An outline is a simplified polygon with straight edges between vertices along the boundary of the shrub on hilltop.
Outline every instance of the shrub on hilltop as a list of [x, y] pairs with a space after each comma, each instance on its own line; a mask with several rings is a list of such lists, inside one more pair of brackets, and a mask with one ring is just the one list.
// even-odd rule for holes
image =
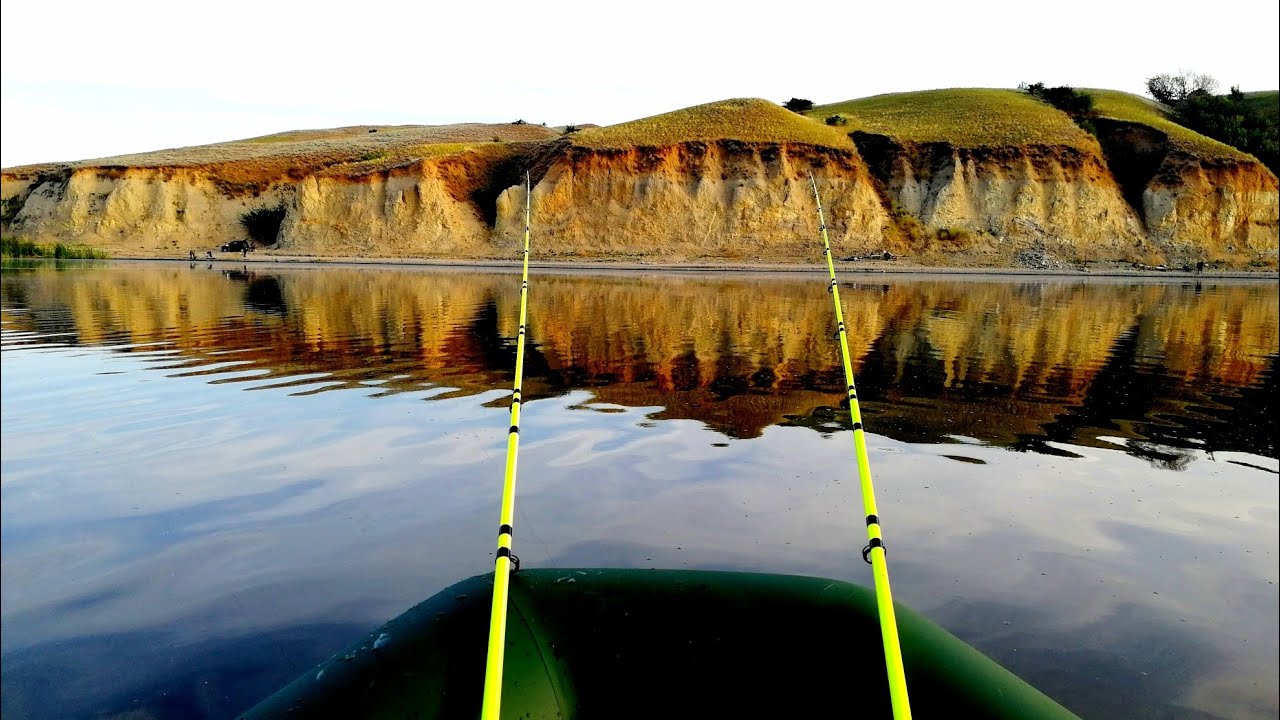
[[1075, 117], [1086, 117], [1093, 111], [1094, 101], [1093, 96], [1069, 86], [1048, 87], [1043, 83], [1033, 83], [1028, 85], [1024, 83], [1019, 87], [1033, 96]]
[[793, 98], [783, 103], [783, 107], [793, 112], [801, 114], [813, 109], [814, 105], [813, 101], [807, 99], [797, 98]]

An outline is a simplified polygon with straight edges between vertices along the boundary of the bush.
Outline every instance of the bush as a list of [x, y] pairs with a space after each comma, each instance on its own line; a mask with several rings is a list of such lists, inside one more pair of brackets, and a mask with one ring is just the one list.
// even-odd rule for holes
[[382, 150], [373, 150], [366, 153], [359, 158], [359, 161], [364, 162], [379, 160], [384, 159], [388, 154]]
[[251, 210], [241, 216], [240, 223], [253, 241], [260, 245], [271, 245], [277, 242], [281, 226], [286, 214], [286, 209], [282, 204], [272, 208], [259, 208]]
[[1157, 100], [1171, 106], [1175, 120], [1183, 126], [1255, 156], [1273, 172], [1280, 174], [1280, 122], [1250, 103], [1238, 87], [1232, 87], [1227, 95], [1213, 95], [1218, 83], [1211, 76], [1183, 71], [1179, 73], [1158, 75], [1147, 80], [1148, 93]]
[[793, 97], [782, 105], [783, 107], [793, 112], [799, 113], [803, 113], [813, 109], [814, 103], [810, 100]]
[[825, 118], [825, 124], [832, 126], [844, 126], [848, 124], [848, 118], [842, 115], [832, 115]]
[[1228, 95], [1195, 94], [1190, 96], [1175, 106], [1175, 115], [1179, 123], [1200, 133], [1253, 155], [1274, 172], [1280, 175], [1280, 127], [1275, 118], [1266, 115], [1250, 104], [1238, 87], [1233, 87]]
[[1094, 104], [1093, 96], [1069, 86], [1046, 87], [1044, 83], [1033, 83], [1028, 85], [1024, 83], [1019, 87], [1033, 96], [1075, 117], [1087, 116], [1092, 112]]
[[896, 223], [898, 228], [901, 239], [914, 247], [918, 247], [928, 236], [927, 228], [915, 217], [904, 212], [895, 216]]

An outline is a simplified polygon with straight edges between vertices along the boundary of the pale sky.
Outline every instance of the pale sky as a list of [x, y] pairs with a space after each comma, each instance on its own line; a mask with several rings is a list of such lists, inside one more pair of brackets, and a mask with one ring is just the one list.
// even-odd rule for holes
[[1246, 90], [1280, 89], [1280, 5], [1274, 0], [1006, 2], [838, 2], [702, 3], [690, 0], [511, 2], [344, 2], [61, 0], [54, 2], [4, 2], [0, 14], [0, 166], [79, 159], [228, 140], [287, 130], [363, 124], [438, 124], [460, 122], [614, 123], [723, 98], [753, 96], [781, 102], [795, 95], [823, 103], [898, 91], [948, 87], [1012, 87], [1023, 81], [1141, 91], [1146, 76], [1190, 68]]

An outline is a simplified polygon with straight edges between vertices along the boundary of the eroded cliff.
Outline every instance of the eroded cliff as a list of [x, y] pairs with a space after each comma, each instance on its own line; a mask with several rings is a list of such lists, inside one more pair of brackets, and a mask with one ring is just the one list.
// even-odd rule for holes
[[228, 194], [215, 176], [199, 169], [141, 168], [62, 168], [24, 176], [6, 172], [2, 180], [6, 201], [18, 206], [5, 230], [43, 242], [85, 243], [124, 256], [132, 253], [179, 252], [208, 248], [244, 235], [239, 219], [252, 208], [275, 206], [291, 198], [295, 190], [291, 182], [271, 182], [249, 195]]
[[[661, 148], [596, 149], [574, 145], [555, 155], [533, 190], [534, 221], [544, 242], [544, 255], [633, 257], [637, 256], [793, 259], [810, 257], [818, 226], [808, 172], [820, 177], [836, 253], [881, 249], [889, 218], [855, 150], [810, 145], [696, 140]], [[512, 244], [523, 230], [523, 188], [513, 186], [498, 198], [495, 242]]]
[[812, 261], [817, 222], [808, 176], [818, 180], [837, 257], [889, 250], [929, 264], [1065, 266], [1093, 262], [1191, 263], [1201, 260], [1232, 266], [1275, 266], [1280, 223], [1276, 177], [1253, 159], [1162, 125], [1109, 116], [1097, 118], [1096, 139], [1056, 110], [1011, 91], [946, 91], [952, 116], [912, 125], [919, 94], [840, 105], [857, 120], [848, 128], [804, 118], [761, 100], [725, 101], [571, 135], [529, 125], [362, 128], [287, 134], [232, 143], [80, 163], [8, 169], [3, 174], [3, 230], [36, 241], [86, 243], [120, 256], [200, 253], [246, 235], [242, 221], [253, 209], [280, 209], [280, 230], [259, 243], [275, 252], [299, 255], [468, 258], [512, 257], [523, 232], [524, 171], [533, 179], [533, 216], [543, 257]]
[[1172, 152], [1162, 164], [1160, 170], [1143, 191], [1142, 208], [1147, 229], [1153, 238], [1167, 247], [1172, 258], [1223, 258], [1246, 264], [1255, 258], [1275, 261], [1280, 223], [1277, 178], [1258, 162], [1231, 162], [1209, 163], [1197, 158], [1186, 158]]
[[1139, 97], [1114, 91], [1092, 90], [1098, 116], [1091, 120], [1108, 162], [1131, 205], [1139, 212], [1148, 235], [1174, 263], [1203, 260], [1223, 260], [1233, 265], [1256, 264], [1275, 266], [1280, 232], [1280, 180], [1254, 157], [1174, 123], [1162, 106]]
[[856, 131], [853, 135], [907, 236], [903, 242], [909, 249], [935, 256], [954, 251], [984, 251], [1005, 259], [1020, 250], [1038, 250], [1073, 263], [1088, 260], [1132, 260], [1152, 251], [1137, 214], [1125, 201], [1120, 188], [1097, 149], [1055, 145], [988, 147], [964, 147], [945, 142], [912, 143], [877, 134]]

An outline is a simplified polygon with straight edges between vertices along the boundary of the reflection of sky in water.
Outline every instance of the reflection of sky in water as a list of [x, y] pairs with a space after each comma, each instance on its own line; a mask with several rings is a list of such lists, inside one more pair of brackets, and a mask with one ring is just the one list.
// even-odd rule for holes
[[[391, 370], [363, 373], [347, 354], [327, 360], [350, 371], [340, 392], [310, 392], [333, 383], [323, 351], [240, 365], [227, 340], [200, 348], [163, 341], [120, 354], [93, 345], [180, 336], [218, 338], [207, 323], [143, 338], [120, 331], [86, 343], [84, 318], [67, 337], [65, 320], [40, 331], [6, 287], [3, 368], [2, 594], [5, 717], [76, 716], [142, 707], [172, 717], [232, 713], [348, 641], [450, 583], [489, 568], [506, 426], [502, 371], [460, 361], [406, 382], [399, 357]], [[883, 357], [922, 357], [885, 341], [863, 361], [889, 431], [869, 438], [897, 595], [1087, 717], [1275, 717], [1277, 710], [1277, 464], [1274, 454], [1232, 450], [1230, 437], [1206, 453], [1182, 404], [1194, 390], [1146, 356], [1147, 380], [1117, 372], [1090, 382], [1151, 386], [1150, 417], [1129, 417], [1083, 437], [1088, 444], [1060, 443], [1048, 432], [1041, 453], [990, 427], [1026, 424], [1015, 393], [966, 399], [916, 388], [906, 400], [926, 406], [918, 416], [890, 406], [904, 387]], [[524, 407], [517, 552], [526, 564], [720, 568], [811, 574], [871, 583], [857, 552], [864, 542], [849, 443], [836, 414], [812, 411], [835, 402], [819, 381], [754, 396], [732, 389], [744, 373], [726, 349], [716, 372], [697, 378], [677, 365], [671, 393], [628, 392], [664, 379], [661, 355], [649, 375], [601, 381], [596, 341], [606, 329], [584, 322], [573, 339], [545, 340], [541, 396]], [[803, 423], [775, 417], [756, 433], [713, 430], [729, 397], [746, 398], [745, 412], [800, 414]], [[921, 423], [932, 410], [986, 415], [972, 441]], [[1076, 413], [1096, 429], [1108, 424], [1103, 402], [1062, 382]], [[1170, 407], [1180, 411], [1165, 444], [1141, 445], [1134, 422], [1159, 423]], [[1217, 380], [1216, 413], [1251, 390]], [[501, 357], [501, 345], [451, 349], [451, 358]], [[586, 381], [555, 380], [567, 354]], [[51, 295], [73, 309], [72, 282]], [[1080, 364], [1106, 368], [1109, 358], [1084, 355]], [[466, 320], [486, 313], [480, 304], [456, 312]], [[1057, 410], [1045, 421], [1070, 425]], [[1244, 350], [1273, 356], [1267, 345]], [[214, 323], [235, 323], [223, 310]]]

